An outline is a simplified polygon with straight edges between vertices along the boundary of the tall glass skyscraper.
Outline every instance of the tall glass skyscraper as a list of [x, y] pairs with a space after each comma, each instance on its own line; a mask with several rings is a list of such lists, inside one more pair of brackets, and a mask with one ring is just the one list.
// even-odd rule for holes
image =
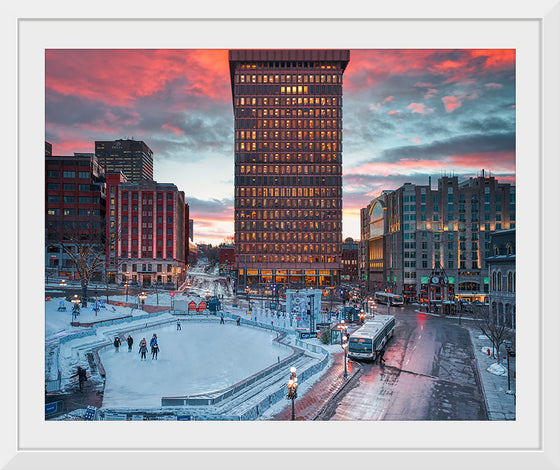
[[338, 284], [341, 266], [342, 218], [342, 77], [350, 56], [349, 50], [230, 50], [229, 58], [235, 126], [235, 265], [240, 283], [300, 286], [330, 286]]

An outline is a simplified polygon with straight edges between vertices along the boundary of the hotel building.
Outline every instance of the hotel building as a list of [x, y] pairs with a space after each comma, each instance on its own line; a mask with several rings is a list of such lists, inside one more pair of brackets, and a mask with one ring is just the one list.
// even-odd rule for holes
[[340, 279], [342, 248], [342, 78], [350, 56], [349, 50], [231, 50], [229, 57], [235, 128], [235, 264], [240, 286], [271, 283], [293, 286], [326, 286], [338, 284]]
[[436, 270], [445, 273], [450, 295], [470, 300], [485, 300], [489, 291], [489, 278], [485, 259], [491, 255], [491, 234], [496, 231], [515, 228], [515, 187], [507, 183], [500, 183], [494, 176], [485, 176], [483, 171], [481, 175], [459, 182], [456, 176], [439, 178], [437, 189], [432, 189], [430, 185], [415, 185], [408, 183], [393, 191], [386, 191], [361, 211], [360, 278], [369, 291], [386, 290], [402, 295], [409, 301], [426, 298], [430, 283], [430, 275]]
[[135, 183], [141, 180], [153, 180], [153, 151], [142, 141], [136, 141], [129, 139], [120, 139], [113, 141], [95, 141], [95, 154], [106, 173], [115, 173], [122, 172], [129, 183]]

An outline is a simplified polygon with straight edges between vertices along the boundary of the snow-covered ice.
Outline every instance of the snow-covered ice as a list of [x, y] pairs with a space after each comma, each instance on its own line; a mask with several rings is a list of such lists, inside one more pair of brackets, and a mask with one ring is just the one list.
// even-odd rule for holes
[[[221, 390], [234, 384], [283, 359], [291, 354], [291, 349], [272, 341], [278, 334], [259, 329], [227, 323], [221, 326], [218, 322], [201, 322], [183, 321], [181, 330], [177, 331], [175, 323], [156, 329], [130, 333], [134, 340], [133, 351], [129, 353], [125, 342], [117, 353], [112, 345], [103, 349], [99, 353], [107, 375], [105, 387], [103, 406], [115, 408], [122, 407], [161, 407], [161, 396], [175, 396], [192, 395]], [[146, 338], [148, 349], [152, 333], [156, 333], [160, 350], [157, 360], [152, 360], [150, 350], [145, 361], [141, 361], [138, 351], [138, 344], [142, 338]]]

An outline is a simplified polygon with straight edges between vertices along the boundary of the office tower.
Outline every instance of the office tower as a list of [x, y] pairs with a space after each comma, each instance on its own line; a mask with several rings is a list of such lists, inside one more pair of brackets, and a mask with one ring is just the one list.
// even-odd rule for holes
[[142, 180], [153, 180], [153, 151], [142, 141], [137, 141], [129, 139], [121, 139], [113, 141], [95, 141], [95, 154], [106, 173], [115, 173], [122, 172], [129, 183], [136, 183]]
[[235, 127], [235, 263], [240, 285], [267, 284], [271, 283], [294, 286], [325, 286], [339, 284], [341, 264], [342, 220], [342, 77], [349, 60], [349, 50], [231, 50], [229, 56]]

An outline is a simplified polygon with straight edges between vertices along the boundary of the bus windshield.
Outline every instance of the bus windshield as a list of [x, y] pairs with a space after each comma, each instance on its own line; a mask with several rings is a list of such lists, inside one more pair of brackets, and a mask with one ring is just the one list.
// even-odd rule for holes
[[372, 353], [372, 343], [371, 339], [361, 338], [350, 338], [349, 345], [349, 351], [353, 352], [362, 353]]

